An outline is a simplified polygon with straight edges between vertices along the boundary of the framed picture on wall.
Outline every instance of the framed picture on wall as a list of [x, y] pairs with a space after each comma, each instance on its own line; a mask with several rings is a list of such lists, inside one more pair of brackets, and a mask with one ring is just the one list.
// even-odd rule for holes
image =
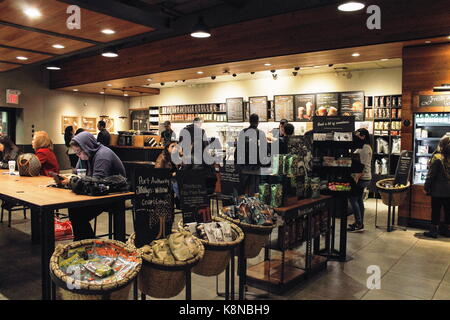
[[275, 121], [277, 122], [283, 120], [281, 119], [285, 119], [291, 122], [295, 121], [294, 120], [294, 96], [292, 95], [281, 95], [277, 96], [274, 96]]
[[76, 116], [62, 116], [61, 123], [61, 133], [63, 134], [65, 133], [65, 129], [69, 126], [72, 126], [75, 132], [78, 128], [82, 127], [80, 120], [80, 117]]
[[228, 98], [227, 100], [226, 98], [227, 114], [228, 122], [244, 122], [244, 99], [242, 98]]
[[295, 95], [295, 121], [301, 122], [305, 122], [312, 121], [312, 118], [315, 114], [316, 102], [316, 98], [315, 94], [302, 94], [300, 95]]
[[96, 133], [97, 131], [97, 118], [95, 117], [81, 117], [81, 128], [91, 133]]
[[106, 130], [111, 133], [115, 132], [114, 129], [115, 129], [114, 126], [114, 119], [112, 118], [104, 118], [103, 121], [105, 121], [106, 125]]
[[266, 96], [260, 96], [258, 97], [249, 97], [249, 114], [257, 114], [259, 117], [259, 121], [262, 122], [267, 122], [268, 120], [268, 97]]

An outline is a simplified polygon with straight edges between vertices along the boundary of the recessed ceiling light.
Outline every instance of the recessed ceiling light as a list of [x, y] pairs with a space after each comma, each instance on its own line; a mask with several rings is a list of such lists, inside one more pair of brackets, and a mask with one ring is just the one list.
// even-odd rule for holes
[[197, 74], [201, 75], [201, 74], [205, 73], [202, 71], [198, 71]]
[[112, 84], [107, 84], [108, 87], [112, 87]]
[[76, 89], [73, 89], [74, 92], [78, 92], [80, 90]]
[[271, 66], [273, 65], [269, 63], [265, 63], [267, 64], [264, 64], [264, 66]]
[[432, 42], [428, 40], [429, 41], [425, 41], [426, 44], [430, 44]]
[[65, 47], [65, 46], [60, 44], [56, 44], [52, 46], [53, 48], [58, 49], [64, 49]]
[[380, 60], [382, 61], [388, 61], [390, 59], [385, 58], [383, 59]]
[[361, 55], [358, 53], [353, 53], [352, 56], [354, 57], [358, 57]]
[[101, 31], [102, 33], [107, 35], [111, 35], [117, 33], [113, 30], [109, 29], [105, 29]]
[[365, 6], [363, 3], [351, 1], [342, 4], [338, 6], [338, 10], [340, 11], [349, 12], [358, 11], [364, 8]]
[[119, 56], [118, 52], [116, 50], [108, 49], [110, 50], [105, 50], [102, 54], [103, 57], [111, 58], [115, 58]]
[[105, 94], [105, 92], [103, 91], [101, 91], [100, 94]]
[[50, 65], [46, 67], [47, 70], [58, 71], [56, 70], [61, 70], [61, 67], [57, 65]]
[[27, 8], [22, 11], [29, 17], [32, 18], [37, 18], [42, 16], [41, 12], [37, 9], [35, 8]]
[[314, 66], [314, 68], [320, 68], [322, 66]]
[[19, 56], [17, 57], [16, 58], [16, 59], [24, 61], [28, 60], [28, 58], [23, 56]]
[[125, 93], [124, 96], [126, 97], [130, 96], [129, 95]]

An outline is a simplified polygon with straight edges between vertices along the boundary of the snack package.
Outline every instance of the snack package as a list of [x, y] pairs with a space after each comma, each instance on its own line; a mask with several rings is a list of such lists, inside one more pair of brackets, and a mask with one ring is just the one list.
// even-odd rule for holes
[[272, 174], [277, 175], [281, 173], [279, 173], [280, 163], [280, 155], [273, 155], [272, 160]]
[[270, 185], [266, 183], [264, 184], [260, 184], [259, 187], [259, 198], [262, 203], [266, 204], [270, 204], [270, 195], [271, 197]]
[[318, 178], [313, 178], [312, 177], [311, 182], [312, 198], [315, 199], [320, 198], [320, 187], [321, 185], [320, 178], [316, 177]]
[[278, 184], [275, 184], [271, 186], [271, 203], [270, 205], [275, 208], [280, 207], [282, 206], [283, 200], [283, 190], [282, 185]]
[[104, 278], [110, 276], [114, 274], [114, 270], [111, 267], [99, 262], [95, 262], [91, 261], [87, 263], [86, 262], [85, 267], [86, 269], [97, 276], [97, 277]]
[[195, 258], [194, 257], [190, 251], [189, 248], [185, 242], [185, 236], [181, 233], [176, 232], [171, 234], [168, 239], [168, 243], [170, 250], [177, 261], [186, 261], [190, 259]]

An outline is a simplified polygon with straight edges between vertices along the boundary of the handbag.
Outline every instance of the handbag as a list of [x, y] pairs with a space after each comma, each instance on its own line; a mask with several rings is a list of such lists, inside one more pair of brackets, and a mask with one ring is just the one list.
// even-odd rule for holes
[[40, 175], [41, 167], [41, 163], [37, 156], [33, 154], [29, 153], [25, 154], [23, 154], [18, 157], [17, 162], [20, 176], [24, 176], [33, 177], [38, 176]]

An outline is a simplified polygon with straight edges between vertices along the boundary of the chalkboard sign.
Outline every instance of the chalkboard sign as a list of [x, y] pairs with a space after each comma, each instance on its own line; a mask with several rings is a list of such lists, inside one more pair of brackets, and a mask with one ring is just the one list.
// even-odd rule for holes
[[355, 116], [347, 117], [340, 116], [334, 117], [317, 117], [317, 116], [313, 118], [313, 128], [314, 132], [318, 133], [339, 132], [355, 132]]
[[145, 109], [147, 110], [131, 110], [130, 114], [132, 125], [133, 130], [140, 131], [148, 131], [149, 127], [149, 117], [150, 119], [149, 113], [149, 109]]
[[274, 96], [275, 121], [277, 122], [283, 120], [281, 119], [285, 119], [291, 122], [295, 120], [294, 117], [294, 96], [290, 95], [286, 96]]
[[268, 100], [267, 96], [262, 96], [264, 97], [249, 97], [249, 111], [250, 115], [253, 114], [257, 114], [259, 117], [259, 121], [262, 122], [267, 122], [268, 120]]
[[136, 167], [134, 177], [134, 185], [136, 196], [133, 201], [136, 218], [135, 224], [136, 240], [137, 247], [141, 247], [150, 243], [154, 240], [164, 238], [171, 233], [172, 226], [174, 219], [173, 205], [171, 188], [170, 169], [152, 169], [145, 167]]
[[316, 98], [317, 100], [316, 115], [319, 116], [338, 116], [339, 114], [339, 94], [337, 93], [320, 93], [322, 94], [317, 94]]
[[294, 97], [295, 105], [295, 121], [302, 122], [307, 122], [311, 121], [313, 116], [315, 115], [316, 103], [316, 96], [313, 94], [305, 94], [303, 95], [297, 95]]
[[395, 184], [407, 185], [408, 181], [409, 181], [412, 167], [413, 153], [412, 151], [402, 151], [399, 162], [398, 163], [395, 176], [395, 180], [394, 184], [397, 185]]
[[180, 192], [180, 198], [181, 208], [183, 212], [183, 223], [200, 222], [211, 222], [210, 206], [209, 199], [206, 187], [206, 179], [208, 175], [208, 171], [201, 169], [191, 170], [182, 170], [177, 173], [177, 179]]
[[222, 194], [231, 196], [236, 194], [238, 195], [242, 194], [242, 187], [240, 183], [240, 175], [239, 171], [234, 164], [226, 164], [220, 168], [221, 184], [221, 192]]
[[423, 95], [419, 96], [419, 107], [450, 107], [450, 97], [449, 93], [444, 95]]
[[340, 116], [355, 116], [355, 121], [364, 121], [364, 92], [344, 92], [340, 94]]
[[228, 122], [244, 122], [244, 103], [243, 98], [230, 98], [226, 99], [227, 110], [227, 114]]

